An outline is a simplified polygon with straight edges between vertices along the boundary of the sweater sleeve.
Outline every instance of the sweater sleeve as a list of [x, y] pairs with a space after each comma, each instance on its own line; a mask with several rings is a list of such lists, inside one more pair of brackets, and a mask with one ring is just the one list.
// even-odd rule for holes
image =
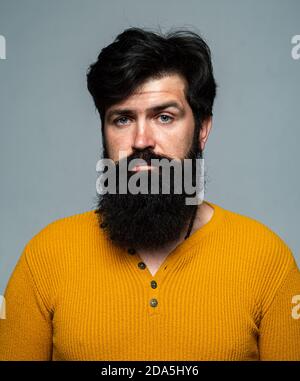
[[272, 302], [268, 309], [264, 314], [260, 323], [259, 349], [260, 355], [260, 360], [300, 360], [300, 273], [295, 262], [287, 273]]
[[52, 356], [52, 328], [51, 311], [47, 307], [44, 299], [38, 286], [33, 272], [28, 263], [26, 256], [28, 248], [26, 246], [9, 280], [4, 294], [6, 307], [6, 319], [0, 319], [0, 360], [51, 360]]

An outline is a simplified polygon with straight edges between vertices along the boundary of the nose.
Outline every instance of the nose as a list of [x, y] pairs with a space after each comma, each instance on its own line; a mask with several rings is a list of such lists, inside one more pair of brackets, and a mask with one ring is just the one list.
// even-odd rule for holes
[[132, 145], [132, 149], [137, 150], [143, 150], [147, 148], [150, 148], [154, 150], [155, 146], [155, 141], [153, 132], [150, 125], [145, 121], [144, 121], [139, 120], [136, 124], [136, 128], [135, 130], [134, 137]]

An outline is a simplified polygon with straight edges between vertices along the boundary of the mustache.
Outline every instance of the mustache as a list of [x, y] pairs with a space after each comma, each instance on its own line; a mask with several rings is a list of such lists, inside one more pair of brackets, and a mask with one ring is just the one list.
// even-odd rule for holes
[[150, 166], [151, 164], [151, 160], [155, 160], [153, 159], [160, 160], [166, 160], [171, 161], [175, 159], [168, 156], [158, 154], [153, 151], [149, 149], [145, 149], [147, 150], [136, 151], [132, 153], [132, 154], [121, 159], [116, 162], [116, 165], [119, 166], [124, 163], [127, 162], [128, 167], [129, 165], [133, 160], [140, 159], [147, 163], [146, 164]]

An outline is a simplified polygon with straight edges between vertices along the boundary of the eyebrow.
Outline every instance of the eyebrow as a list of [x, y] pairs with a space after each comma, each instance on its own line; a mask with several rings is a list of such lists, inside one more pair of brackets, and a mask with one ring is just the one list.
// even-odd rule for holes
[[[177, 108], [181, 113], [182, 114], [184, 113], [184, 109], [176, 102], [175, 101], [172, 101], [151, 107], [145, 110], [148, 112], [150, 111], [154, 112], [158, 112], [171, 107]], [[129, 115], [133, 115], [135, 114], [135, 110], [126, 108], [122, 109], [120, 108], [118, 109], [114, 109], [108, 112], [106, 117], [108, 121], [112, 116], [122, 115], [125, 114]]]

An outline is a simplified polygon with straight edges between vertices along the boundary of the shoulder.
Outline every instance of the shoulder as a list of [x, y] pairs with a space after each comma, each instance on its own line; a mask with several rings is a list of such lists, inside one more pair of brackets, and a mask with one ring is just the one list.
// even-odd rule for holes
[[264, 250], [268, 252], [281, 251], [291, 254], [291, 250], [288, 245], [281, 236], [264, 223], [252, 217], [229, 210], [225, 210], [226, 221], [226, 225], [228, 230], [235, 234], [236, 238], [241, 240], [242, 242], [246, 241], [248, 245], [255, 246], [257, 250]]
[[264, 309], [269, 306], [275, 295], [292, 271], [299, 271], [296, 261], [291, 249], [282, 237], [264, 223], [254, 218], [227, 209], [223, 209], [224, 214], [223, 233], [223, 247], [227, 248], [226, 252], [228, 256], [230, 263], [233, 263], [237, 272], [242, 271], [244, 281], [257, 297]]
[[97, 229], [98, 224], [97, 220], [97, 216], [94, 210], [87, 211], [58, 219], [51, 222], [45, 226], [32, 237], [27, 244], [27, 245], [31, 246], [38, 245], [42, 243], [46, 243], [49, 244], [54, 243], [56, 239], [62, 239], [65, 241], [76, 238], [76, 235], [80, 232], [85, 233]]
[[25, 245], [24, 252], [28, 263], [33, 265], [43, 262], [49, 262], [53, 263], [58, 261], [62, 261], [64, 257], [68, 257], [70, 252], [73, 252], [79, 249], [88, 241], [99, 238], [101, 233], [98, 227], [98, 222], [97, 215], [94, 210], [92, 210], [57, 219], [51, 222], [35, 234]]
[[98, 226], [97, 214], [93, 210], [58, 219], [53, 221], [44, 227], [27, 242], [19, 259], [18, 266], [26, 271], [30, 273], [35, 285], [50, 311], [54, 308], [56, 297], [61, 291], [64, 283], [71, 278], [73, 273], [81, 274], [82, 270], [82, 266], [92, 250], [96, 247], [95, 241], [101, 239], [101, 232]]
[[261, 279], [273, 281], [279, 284], [293, 268], [297, 268], [296, 261], [291, 249], [285, 240], [277, 233], [264, 223], [254, 218], [229, 210], [224, 210], [225, 219], [224, 228], [224, 233], [228, 240], [234, 242], [232, 248], [237, 258], [245, 264], [252, 274], [260, 275]]

